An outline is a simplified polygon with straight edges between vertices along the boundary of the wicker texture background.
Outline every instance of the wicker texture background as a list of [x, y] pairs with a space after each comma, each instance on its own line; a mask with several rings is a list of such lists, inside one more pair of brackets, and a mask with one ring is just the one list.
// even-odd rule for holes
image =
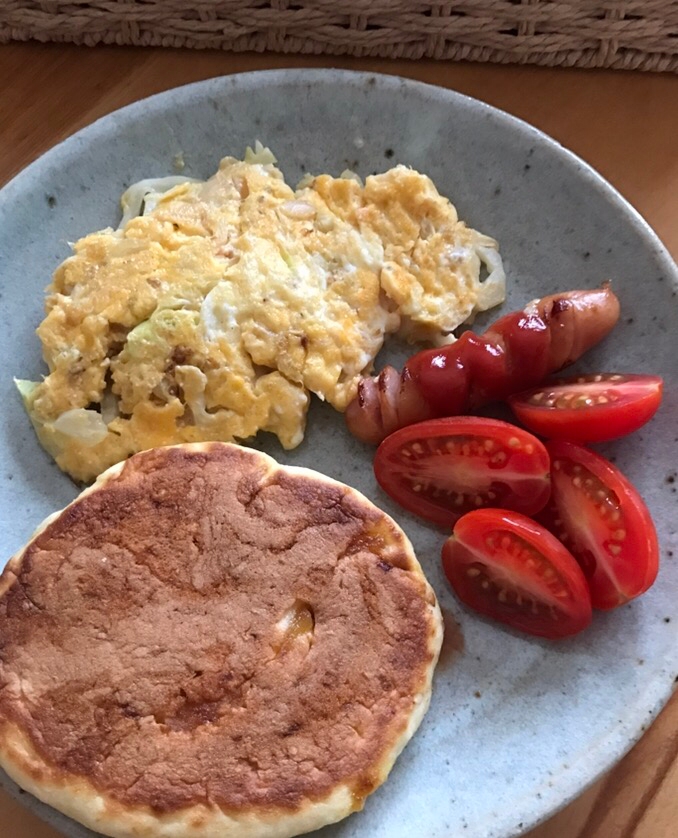
[[678, 71], [678, 0], [465, 0], [458, 2], [400, 0], [193, 0], [41, 0], [0, 0], [0, 43], [12, 40], [70, 41], [83, 44], [110, 43], [304, 53], [413, 58], [459, 59], [556, 65]]

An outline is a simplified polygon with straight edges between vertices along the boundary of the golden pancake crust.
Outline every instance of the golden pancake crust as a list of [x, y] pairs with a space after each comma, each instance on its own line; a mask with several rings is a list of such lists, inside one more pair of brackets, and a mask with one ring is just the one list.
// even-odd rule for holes
[[0, 577], [0, 764], [26, 789], [92, 828], [111, 836], [292, 836], [337, 820], [362, 806], [363, 799], [384, 781], [397, 755], [416, 729], [427, 707], [443, 629], [438, 606], [407, 539], [394, 522], [355, 490], [308, 470], [282, 467], [266, 455], [230, 444], [202, 443], [147, 451], [111, 469], [61, 513], [49, 519]]

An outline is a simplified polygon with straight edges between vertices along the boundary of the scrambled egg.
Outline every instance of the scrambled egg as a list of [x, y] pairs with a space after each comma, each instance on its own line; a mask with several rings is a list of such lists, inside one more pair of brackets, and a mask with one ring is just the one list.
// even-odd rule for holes
[[[135, 215], [140, 200], [133, 187], [123, 198], [124, 222], [118, 230], [107, 229], [85, 236], [74, 245], [74, 254], [56, 270], [46, 301], [46, 317], [37, 330], [49, 372], [42, 382], [17, 381], [41, 443], [72, 478], [86, 482], [135, 451], [178, 442], [247, 440], [261, 430], [276, 434], [286, 449], [302, 441], [310, 392], [343, 411], [355, 394], [360, 377], [369, 372], [387, 334], [397, 332], [411, 340], [444, 343], [454, 339], [451, 331], [478, 312], [503, 301], [504, 277], [495, 242], [459, 221], [453, 204], [439, 194], [429, 178], [403, 166], [367, 178], [364, 185], [354, 175], [306, 177], [296, 191], [286, 184], [270, 152], [259, 147], [242, 161], [225, 157], [217, 173], [204, 183], [172, 178], [167, 192], [146, 194], [144, 213]], [[481, 281], [483, 263], [490, 275]]]

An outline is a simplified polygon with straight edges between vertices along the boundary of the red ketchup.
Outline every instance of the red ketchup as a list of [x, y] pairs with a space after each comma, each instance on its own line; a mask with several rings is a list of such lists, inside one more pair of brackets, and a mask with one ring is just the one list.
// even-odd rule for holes
[[497, 321], [490, 330], [481, 335], [467, 331], [454, 343], [442, 348], [420, 351], [406, 365], [407, 372], [415, 382], [422, 397], [429, 405], [433, 414], [438, 416], [462, 414], [495, 400], [502, 400], [511, 394], [539, 383], [548, 373], [549, 328], [537, 314], [528, 314], [522, 311], [509, 314]]

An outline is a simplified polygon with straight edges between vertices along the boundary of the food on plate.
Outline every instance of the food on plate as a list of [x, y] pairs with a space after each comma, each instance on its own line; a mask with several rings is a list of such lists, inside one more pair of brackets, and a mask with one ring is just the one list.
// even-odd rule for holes
[[589, 583], [593, 606], [599, 609], [611, 609], [640, 595], [652, 585], [657, 575], [659, 556], [657, 535], [651, 516], [641, 496], [628, 479], [610, 462], [598, 454], [576, 443], [563, 441], [551, 441], [546, 444], [552, 463], [552, 496], [540, 519], [565, 545], [580, 563]]
[[389, 333], [443, 345], [462, 322], [504, 300], [504, 273], [495, 240], [467, 227], [428, 177], [403, 166], [367, 178], [364, 184], [356, 177], [308, 176], [296, 190], [287, 185], [270, 151], [260, 147], [240, 161], [227, 156], [216, 174], [204, 183], [175, 178], [135, 185], [123, 197], [124, 225], [87, 235], [74, 244], [74, 253], [56, 271], [46, 300], [46, 317], [37, 329], [49, 371], [43, 382], [17, 382], [41, 443], [71, 477], [85, 482], [133, 452], [170, 443], [251, 439], [259, 430], [275, 433], [286, 449], [302, 442], [310, 392], [344, 411]]
[[577, 562], [564, 546], [542, 526], [521, 514], [500, 509], [482, 509], [465, 514], [455, 525], [453, 533], [443, 546], [442, 559], [445, 575], [457, 595], [466, 605], [483, 614], [529, 634], [554, 639], [566, 637], [580, 632], [590, 624], [592, 617], [591, 597], [584, 575]]
[[637, 430], [653, 417], [661, 404], [663, 381], [659, 376], [635, 374], [591, 374], [545, 383], [538, 387], [509, 397], [508, 401], [518, 420], [534, 432], [547, 437], [582, 442], [600, 442], [624, 436]]
[[111, 468], [62, 512], [49, 518], [0, 576], [0, 764], [22, 787], [93, 829], [114, 836], [293, 836], [338, 820], [361, 808], [365, 798], [386, 779], [394, 761], [426, 713], [442, 635], [442, 621], [436, 599], [401, 528], [357, 491], [308, 469], [283, 467], [264, 454], [226, 443], [199, 443], [149, 450]]
[[378, 444], [390, 433], [412, 423], [436, 417], [470, 413], [491, 401], [503, 400], [511, 394], [541, 383], [546, 376], [572, 363], [609, 333], [619, 318], [619, 302], [607, 283], [602, 289], [587, 291], [574, 291], [551, 295], [529, 304], [521, 311], [505, 315], [481, 335], [466, 330], [456, 342], [440, 349], [424, 350], [414, 355], [405, 365], [402, 373], [387, 365], [377, 377], [361, 379], [356, 397], [346, 409], [346, 422], [351, 432], [362, 441]]
[[527, 514], [534, 514], [543, 508], [550, 495], [550, 461], [544, 445], [530, 433], [506, 422], [487, 418], [464, 416], [430, 420], [402, 428], [387, 437], [378, 448], [374, 460], [374, 473], [381, 487], [396, 501], [411, 512], [440, 525], [451, 525], [464, 513], [483, 506], [511, 509]]

